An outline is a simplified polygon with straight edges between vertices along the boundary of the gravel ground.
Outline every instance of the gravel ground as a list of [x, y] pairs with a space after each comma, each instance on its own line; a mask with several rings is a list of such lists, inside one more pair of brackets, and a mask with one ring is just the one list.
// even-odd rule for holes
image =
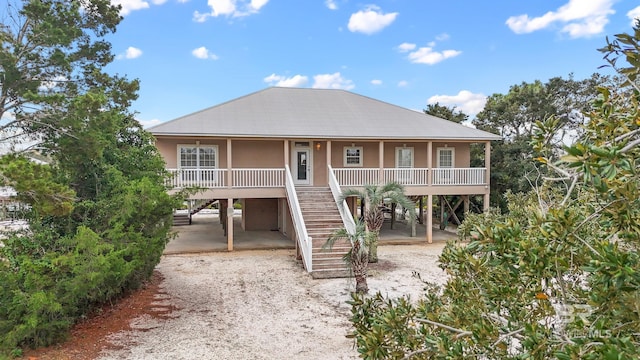
[[[313, 280], [301, 267], [290, 250], [220, 253], [164, 256], [157, 268], [165, 279], [161, 285], [162, 291], [155, 297], [158, 309], [174, 309], [163, 318], [139, 317], [131, 325], [134, 330], [113, 334], [110, 340], [118, 347], [103, 352], [102, 359], [358, 359], [352, 340], [345, 337], [351, 330], [349, 321], [350, 309], [346, 302], [355, 285], [351, 279], [333, 279]], [[426, 280], [441, 283], [446, 279], [443, 271], [437, 267], [437, 258], [445, 243], [435, 243], [428, 245], [396, 246], [383, 246], [379, 248], [380, 263], [370, 270], [368, 282], [371, 294], [379, 291], [392, 297], [408, 294], [414, 299], [422, 293], [423, 283], [411, 274], [416, 271]]]

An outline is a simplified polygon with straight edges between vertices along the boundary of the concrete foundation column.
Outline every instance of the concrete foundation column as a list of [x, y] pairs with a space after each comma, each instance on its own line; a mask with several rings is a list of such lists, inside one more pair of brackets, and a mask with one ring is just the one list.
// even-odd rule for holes
[[234, 217], [233, 198], [231, 198], [227, 200], [227, 209], [226, 207], [227, 215], [227, 227], [226, 225], [227, 233], [228, 251], [233, 251], [233, 243], [234, 237], [233, 239], [234, 228], [233, 221]]
[[433, 226], [433, 215], [432, 217], [433, 209], [433, 195], [429, 194], [428, 196], [427, 194], [427, 202], [426, 223], [426, 239], [428, 243], [432, 243], [433, 241], [433, 232], [432, 234]]

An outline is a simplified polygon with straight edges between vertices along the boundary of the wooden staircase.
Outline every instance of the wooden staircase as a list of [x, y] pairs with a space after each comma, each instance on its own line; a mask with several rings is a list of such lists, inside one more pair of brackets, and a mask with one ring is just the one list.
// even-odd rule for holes
[[191, 218], [189, 214], [187, 213], [175, 213], [174, 211], [173, 218], [173, 226], [191, 225]]
[[307, 228], [308, 235], [312, 238], [313, 245], [312, 252], [312, 271], [311, 275], [315, 278], [324, 278], [347, 277], [350, 273], [343, 259], [344, 254], [346, 254], [350, 248], [350, 243], [346, 240], [337, 241], [331, 249], [322, 249], [328, 238], [334, 231], [343, 227], [343, 222], [331, 191], [329, 187], [297, 187], [296, 190], [304, 221]]

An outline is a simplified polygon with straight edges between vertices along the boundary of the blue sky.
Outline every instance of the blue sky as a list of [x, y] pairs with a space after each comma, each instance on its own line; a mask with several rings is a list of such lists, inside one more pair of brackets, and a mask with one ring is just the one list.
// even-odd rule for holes
[[454, 106], [472, 116], [483, 108], [486, 97], [495, 93], [507, 93], [511, 85], [573, 74], [576, 79], [585, 79], [595, 72], [608, 72], [597, 68], [605, 63], [597, 49], [605, 45], [605, 37], [632, 30], [632, 19], [640, 16], [638, 0], [604, 0], [486, 1], [378, 0], [372, 1], [336, 0], [111, 0], [122, 5], [124, 18], [115, 34], [109, 37], [117, 58], [106, 70], [141, 80], [140, 96], [133, 107], [138, 119], [146, 126], [173, 119], [271, 86], [339, 88], [419, 111], [436, 101], [443, 105]]

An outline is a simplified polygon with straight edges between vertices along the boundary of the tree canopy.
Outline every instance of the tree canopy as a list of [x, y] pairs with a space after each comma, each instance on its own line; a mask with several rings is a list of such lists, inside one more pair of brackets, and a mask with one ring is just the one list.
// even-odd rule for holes
[[[370, 298], [353, 297], [352, 306], [354, 334], [361, 357], [369, 359], [438, 359], [463, 358], [512, 359], [637, 359], [640, 355], [640, 182], [637, 160], [640, 156], [640, 87], [636, 77], [640, 70], [640, 22], [631, 34], [619, 34], [602, 49], [609, 64], [616, 67], [627, 82], [620, 87], [598, 87], [598, 94], [583, 114], [584, 123], [575, 142], [559, 151], [551, 144], [559, 134], [559, 124], [570, 120], [564, 112], [531, 120], [532, 149], [540, 155], [535, 159], [550, 170], [529, 193], [517, 196], [507, 196], [508, 214], [493, 212], [468, 216], [459, 231], [462, 241], [447, 244], [439, 260], [449, 277], [444, 287], [426, 283], [424, 296], [416, 303], [404, 298], [389, 300], [380, 295]], [[516, 122], [518, 128], [506, 127], [511, 135], [522, 134], [525, 122]], [[525, 91], [541, 91], [539, 85]]]
[[108, 0], [12, 0], [0, 9], [2, 17], [0, 59], [0, 141], [17, 145], [27, 137], [38, 145], [34, 147], [48, 159], [49, 164], [35, 164], [18, 152], [0, 157], [0, 184], [14, 187], [19, 200], [31, 206], [24, 217], [29, 222], [26, 230], [3, 234], [0, 250], [0, 333], [0, 352], [19, 351], [19, 347], [48, 345], [64, 337], [70, 326], [95, 306], [118, 297], [127, 290], [136, 288], [150, 276], [170, 236], [171, 214], [178, 200], [166, 193], [164, 162], [155, 148], [152, 136], [143, 129], [129, 108], [137, 95], [138, 81], [108, 74], [103, 67], [114, 58], [105, 36], [114, 31], [120, 20], [119, 9]]

